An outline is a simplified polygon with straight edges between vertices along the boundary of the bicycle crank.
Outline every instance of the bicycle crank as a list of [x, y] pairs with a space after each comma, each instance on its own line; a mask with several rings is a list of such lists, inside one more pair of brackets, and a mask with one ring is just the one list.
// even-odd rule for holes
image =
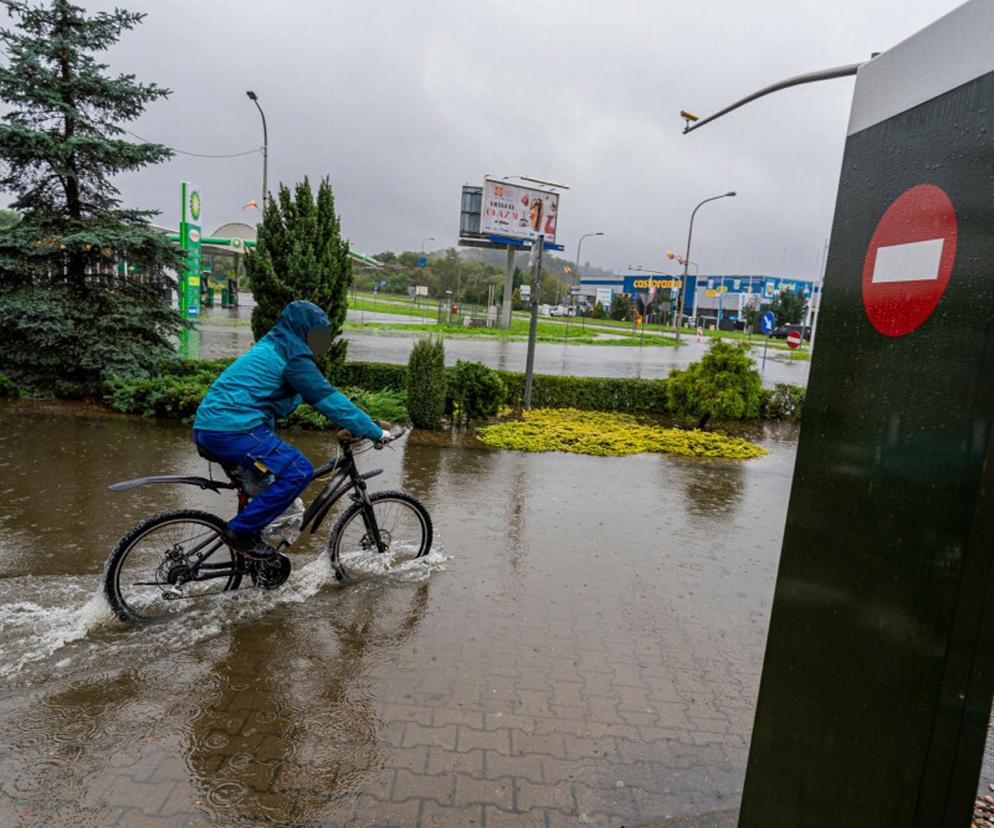
[[254, 585], [262, 589], [269, 590], [276, 589], [284, 583], [292, 572], [291, 560], [285, 555], [279, 554], [272, 559], [256, 562], [251, 574]]

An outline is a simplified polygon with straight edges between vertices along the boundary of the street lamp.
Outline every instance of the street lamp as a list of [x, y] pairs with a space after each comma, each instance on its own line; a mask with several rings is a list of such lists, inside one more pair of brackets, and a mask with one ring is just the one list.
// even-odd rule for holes
[[[688, 233], [688, 239], [683, 261], [684, 265], [683, 281], [678, 294], [677, 312], [675, 317], [676, 329], [676, 339], [680, 340], [682, 321], [682, 312], [683, 290], [687, 284], [689, 260], [691, 249], [692, 233], [694, 220], [696, 213], [705, 203], [727, 197], [733, 197], [737, 195], [735, 191], [729, 191], [729, 192], [702, 200], [694, 209], [691, 215]], [[695, 286], [695, 297], [696, 295], [696, 284]]]
[[578, 241], [576, 259], [576, 274], [579, 281], [582, 281], [580, 255], [582, 242], [585, 238], [593, 236], [602, 236], [606, 233], [599, 231], [597, 232], [588, 233], [581, 236]]
[[425, 252], [425, 243], [428, 241], [435, 241], [434, 237], [428, 237], [423, 239], [421, 243], [421, 258], [424, 258]]
[[247, 97], [256, 105], [262, 119], [263, 133], [263, 214], [267, 206], [268, 196], [268, 136], [266, 120], [264, 113], [258, 101], [258, 97], [254, 91], [250, 90], [246, 92]]

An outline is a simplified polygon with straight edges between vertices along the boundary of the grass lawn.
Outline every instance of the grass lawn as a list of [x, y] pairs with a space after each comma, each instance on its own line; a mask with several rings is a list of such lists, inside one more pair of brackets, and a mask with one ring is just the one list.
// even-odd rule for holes
[[[432, 324], [371, 322], [362, 324], [353, 322], [346, 323], [345, 328], [351, 330], [373, 331], [384, 333], [435, 333], [446, 337], [491, 338], [517, 340], [527, 340], [529, 324], [526, 320], [513, 319], [510, 330], [495, 328], [472, 328], [459, 325], [442, 325]], [[638, 337], [601, 337], [597, 334], [572, 326], [567, 331], [556, 323], [540, 322], [537, 327], [537, 341], [547, 343], [563, 343], [605, 346], [638, 346], [643, 344]], [[669, 337], [647, 336], [644, 341], [645, 346], [670, 347], [678, 345], [677, 341]]]

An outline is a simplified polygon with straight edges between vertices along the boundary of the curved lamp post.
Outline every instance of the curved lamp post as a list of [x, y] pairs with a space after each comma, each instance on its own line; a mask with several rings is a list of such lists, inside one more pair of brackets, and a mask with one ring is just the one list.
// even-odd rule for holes
[[268, 136], [266, 120], [264, 113], [258, 101], [258, 97], [254, 91], [250, 90], [246, 92], [247, 97], [254, 102], [262, 118], [263, 134], [264, 141], [263, 146], [263, 213], [265, 213], [268, 197]]
[[[726, 197], [733, 197], [737, 195], [735, 191], [730, 191], [726, 193], [712, 197], [707, 198], [698, 203], [691, 215], [688, 233], [688, 239], [683, 261], [684, 265], [683, 279], [680, 290], [678, 291], [677, 312], [675, 317], [676, 339], [680, 340], [682, 321], [682, 314], [683, 292], [687, 286], [689, 259], [690, 254], [694, 219], [698, 210], [706, 203]], [[695, 296], [696, 294], [696, 283], [695, 285]]]
[[580, 253], [583, 240], [588, 237], [595, 236], [602, 236], [606, 234], [603, 232], [599, 231], [585, 234], [580, 237], [577, 244], [577, 252], [575, 261], [576, 263], [576, 274], [578, 279], [582, 281], [580, 258]]

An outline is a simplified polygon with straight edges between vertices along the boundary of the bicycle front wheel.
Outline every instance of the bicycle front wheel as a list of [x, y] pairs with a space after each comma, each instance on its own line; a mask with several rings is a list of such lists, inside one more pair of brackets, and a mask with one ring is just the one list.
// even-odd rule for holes
[[[391, 571], [427, 554], [431, 547], [433, 528], [428, 510], [417, 499], [405, 493], [396, 491], [383, 491], [369, 495], [369, 506], [360, 502], [354, 503], [344, 511], [334, 525], [328, 543], [329, 556], [337, 579], [347, 582]], [[373, 522], [384, 547], [382, 553], [377, 547]]]
[[[104, 589], [107, 599], [118, 618], [129, 623], [147, 622], [186, 610], [195, 600], [238, 588], [241, 578], [237, 556], [224, 544], [221, 535], [226, 523], [216, 515], [194, 510], [181, 510], [157, 515], [138, 525], [122, 538], [107, 561], [104, 573]], [[202, 557], [198, 565], [193, 556]]]

